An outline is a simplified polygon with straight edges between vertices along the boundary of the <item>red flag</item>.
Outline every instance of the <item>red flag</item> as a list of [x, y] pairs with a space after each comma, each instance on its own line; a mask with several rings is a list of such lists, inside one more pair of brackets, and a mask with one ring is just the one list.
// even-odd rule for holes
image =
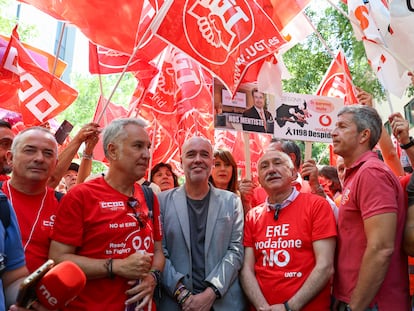
[[[53, 74], [60, 78], [66, 68], [67, 64], [56, 56], [50, 54], [44, 51], [32, 46], [25, 43], [21, 43], [30, 55], [40, 67], [49, 72]], [[9, 43], [10, 38], [6, 37], [7, 36], [0, 35], [0, 62], [3, 57]], [[54, 69], [55, 65], [55, 61], [56, 63], [56, 68]], [[55, 71], [53, 72], [53, 68]], [[57, 63], [56, 59], [57, 57]]]
[[351, 76], [348, 65], [346, 61], [345, 56], [342, 51], [339, 51], [335, 59], [333, 60], [317, 90], [316, 95], [343, 98], [345, 105], [357, 104], [358, 102], [354, 89]]
[[329, 144], [329, 165], [334, 166], [336, 166], [337, 159], [338, 155], [333, 152], [333, 145], [331, 144]]
[[[124, 53], [98, 46], [90, 42], [89, 45], [89, 71], [93, 74], [108, 74], [119, 73], [123, 71], [130, 58], [130, 55]], [[151, 80], [156, 74], [158, 70], [154, 65], [150, 63], [150, 59], [141, 55], [143, 53], [137, 53], [129, 65], [127, 71], [137, 71], [138, 78], [146, 80]]]
[[7, 87], [18, 95], [18, 104], [6, 107], [2, 101], [0, 106], [10, 110], [13, 106], [14, 111], [21, 113], [25, 124], [28, 125], [38, 125], [52, 118], [65, 109], [77, 98], [77, 92], [62, 81], [48, 72], [39, 67], [38, 65], [28, 53], [19, 40], [16, 26], [13, 31], [9, 44], [4, 56], [0, 69], [0, 73], [2, 76], [0, 88]]
[[[105, 112], [102, 118], [98, 121], [99, 116], [101, 115], [104, 108], [107, 103], [107, 99], [106, 99], [101, 96], [98, 101], [93, 119], [93, 123], [94, 122], [99, 124], [101, 128], [105, 128], [112, 120], [122, 117], [125, 117], [127, 114], [127, 109], [122, 106], [109, 102], [106, 107]], [[102, 162], [107, 163], [107, 161], [104, 154], [102, 140], [102, 135], [101, 135], [97, 144], [94, 151], [94, 158], [98, 161]]]
[[212, 141], [214, 138], [213, 117], [212, 112], [211, 77], [195, 62], [182, 52], [172, 48], [168, 48], [165, 55], [156, 89], [153, 94], [148, 94], [144, 102], [140, 107], [140, 115], [150, 122], [150, 137], [154, 139], [153, 144], [153, 163], [163, 162], [167, 162], [174, 166], [177, 171], [181, 171], [180, 164], [180, 147], [187, 138], [194, 135], [203, 136]]
[[219, 77], [230, 92], [235, 93], [248, 67], [257, 61], [277, 51], [280, 46], [285, 42], [278, 30], [270, 19], [256, 2], [252, 0], [238, 1], [236, 5], [234, 2], [206, 1], [196, 1], [187, 1], [185, 6], [179, 1], [173, 1], [164, 16], [160, 16], [161, 21], [155, 31], [157, 35], [178, 48]]
[[276, 25], [278, 29], [282, 30], [285, 26], [301, 12], [312, 0], [259, 0], [257, 1], [265, 11], [272, 19]]
[[134, 1], [126, 0], [109, 0], [105, 1], [95, 0], [62, 0], [58, 1], [40, 0], [19, 0], [32, 5], [57, 19], [67, 21], [76, 26], [93, 42], [102, 46], [119, 51], [131, 54], [134, 48], [139, 42], [148, 41], [149, 38], [144, 37], [149, 24], [163, 1], [159, 0]]

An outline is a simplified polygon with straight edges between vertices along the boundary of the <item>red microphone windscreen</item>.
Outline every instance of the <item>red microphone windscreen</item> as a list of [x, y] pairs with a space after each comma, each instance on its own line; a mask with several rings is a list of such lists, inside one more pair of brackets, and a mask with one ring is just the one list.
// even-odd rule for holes
[[38, 283], [36, 289], [36, 294], [39, 301], [42, 305], [48, 309], [54, 310], [63, 308], [79, 294], [86, 284], [86, 277], [83, 271], [74, 263], [70, 261], [63, 261], [48, 271]]

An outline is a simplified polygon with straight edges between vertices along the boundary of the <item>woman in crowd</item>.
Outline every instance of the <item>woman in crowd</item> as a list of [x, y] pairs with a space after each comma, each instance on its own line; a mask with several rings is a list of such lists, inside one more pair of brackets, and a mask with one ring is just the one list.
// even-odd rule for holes
[[321, 185], [322, 185], [324, 189], [326, 194], [333, 200], [336, 200], [337, 197], [341, 195], [342, 189], [341, 183], [338, 176], [338, 172], [336, 167], [326, 165], [328, 166], [323, 166], [319, 171], [319, 181]]
[[158, 185], [162, 191], [168, 190], [179, 186], [178, 182], [178, 178], [176, 174], [174, 173], [170, 164], [166, 163], [160, 162], [153, 167], [151, 171], [151, 182], [152, 182]]
[[222, 149], [218, 149], [214, 151], [214, 163], [211, 176], [210, 177], [210, 182], [217, 188], [227, 190], [239, 194], [237, 187], [238, 180], [237, 171], [237, 165], [231, 153], [227, 150]]

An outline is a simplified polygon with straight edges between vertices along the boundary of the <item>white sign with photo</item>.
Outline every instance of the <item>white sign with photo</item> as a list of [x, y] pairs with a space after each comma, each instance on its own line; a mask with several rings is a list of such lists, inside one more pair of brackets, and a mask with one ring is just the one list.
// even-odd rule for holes
[[276, 105], [274, 128], [274, 136], [280, 138], [292, 140], [312, 141], [328, 143], [332, 143], [331, 133], [334, 128], [337, 118], [337, 113], [344, 105], [342, 99], [330, 97], [302, 94], [288, 93], [284, 93], [281, 99], [281, 103]]

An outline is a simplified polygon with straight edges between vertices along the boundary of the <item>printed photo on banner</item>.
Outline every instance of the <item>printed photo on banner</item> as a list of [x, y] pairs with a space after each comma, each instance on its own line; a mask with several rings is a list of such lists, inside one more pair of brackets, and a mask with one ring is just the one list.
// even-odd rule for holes
[[343, 106], [343, 99], [321, 96], [303, 94], [287, 93], [283, 93], [280, 104], [279, 102], [275, 111], [274, 134], [275, 137], [293, 140], [311, 141], [329, 143], [331, 142], [331, 133], [334, 127], [337, 117], [337, 113]]
[[225, 86], [215, 79], [213, 93], [214, 91], [214, 120], [215, 128], [233, 130], [273, 134], [274, 132], [274, 114], [276, 110], [275, 99], [273, 95], [265, 93], [259, 91], [256, 84], [251, 83], [247, 84], [242, 84], [233, 98]]

